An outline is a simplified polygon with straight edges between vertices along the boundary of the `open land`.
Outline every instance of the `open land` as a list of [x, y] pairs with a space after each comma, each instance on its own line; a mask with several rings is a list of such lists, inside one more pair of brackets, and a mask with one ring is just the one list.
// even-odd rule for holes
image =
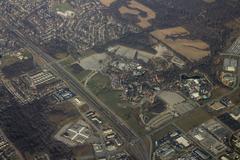
[[186, 115], [181, 116], [183, 117], [178, 118], [175, 120], [175, 124], [186, 132], [187, 132], [192, 129], [198, 126], [203, 123], [212, 118], [213, 117], [202, 108], [198, 108], [188, 113], [186, 113]]
[[108, 7], [110, 7], [112, 3], [113, 3], [117, 0], [100, 0], [100, 2], [104, 5]]
[[70, 102], [67, 101], [50, 107], [54, 109], [49, 112], [48, 117], [49, 122], [53, 123], [54, 124], [59, 128], [70, 122], [75, 121], [79, 118], [79, 114], [77, 110], [74, 105]]
[[62, 12], [69, 11], [73, 10], [72, 6], [67, 2], [63, 3], [56, 4], [53, 6], [54, 10]]
[[119, 116], [126, 121], [126, 122], [131, 128], [137, 132], [137, 133], [142, 134], [144, 133], [144, 129], [141, 125], [140, 127], [138, 116], [136, 113], [137, 113], [132, 107], [130, 103], [126, 101], [121, 99], [122, 91], [120, 90], [116, 90], [112, 89], [110, 80], [108, 77], [99, 73], [92, 77], [89, 81], [87, 87], [100, 99], [113, 111]]
[[[135, 0], [131, 0], [127, 2], [127, 6], [122, 6], [119, 8], [119, 12], [123, 15], [126, 14], [130, 14], [135, 15], [139, 18], [138, 19], [137, 25], [141, 27], [142, 28], [147, 28], [151, 26], [152, 25], [150, 21], [156, 18], [156, 13], [148, 7], [142, 4]], [[143, 12], [147, 15], [145, 16], [143, 16], [139, 13]]]
[[197, 61], [209, 55], [210, 54], [209, 45], [206, 43], [200, 40], [195, 39], [193, 40], [185, 38], [185, 37], [190, 35], [189, 31], [182, 27], [174, 27], [176, 28], [171, 28], [156, 30], [152, 32], [151, 31], [151, 35], [172, 49], [176, 52], [187, 58], [189, 60], [193, 62], [193, 61]]
[[240, 89], [238, 89], [236, 90], [228, 96], [231, 101], [236, 105], [240, 104], [240, 97], [239, 99], [240, 95]]

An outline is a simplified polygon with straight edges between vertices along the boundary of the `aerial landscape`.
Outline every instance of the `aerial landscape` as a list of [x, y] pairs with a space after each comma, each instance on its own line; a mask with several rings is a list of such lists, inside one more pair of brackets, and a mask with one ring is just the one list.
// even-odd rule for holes
[[0, 160], [240, 160], [240, 0], [235, 0], [0, 0]]

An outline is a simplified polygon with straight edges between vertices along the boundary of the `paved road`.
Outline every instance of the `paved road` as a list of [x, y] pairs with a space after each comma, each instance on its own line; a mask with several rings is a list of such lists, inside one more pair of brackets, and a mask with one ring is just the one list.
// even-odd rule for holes
[[[116, 115], [104, 104], [98, 99], [90, 92], [80, 84], [76, 78], [65, 70], [60, 64], [54, 62], [55, 60], [36, 45], [27, 37], [25, 36], [19, 31], [14, 27], [11, 26], [13, 25], [7, 25], [10, 26], [8, 30], [12, 31], [21, 42], [34, 53], [39, 55], [49, 64], [51, 64], [50, 69], [53, 69], [75, 92], [85, 99], [90, 106], [94, 107], [97, 111], [101, 113], [102, 116], [109, 121], [114, 128], [124, 139], [128, 144], [127, 151], [137, 160], [148, 160], [149, 158], [149, 154], [142, 139], [135, 133]], [[4, 19], [4, 21], [8, 22]]]

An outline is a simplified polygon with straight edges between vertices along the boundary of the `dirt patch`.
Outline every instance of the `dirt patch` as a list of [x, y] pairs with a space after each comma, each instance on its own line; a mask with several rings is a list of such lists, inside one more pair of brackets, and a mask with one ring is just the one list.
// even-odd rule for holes
[[117, 0], [100, 0], [100, 1], [104, 6], [108, 7], [112, 6], [110, 5], [116, 1]]
[[237, 89], [237, 90], [230, 94], [228, 97], [233, 103], [233, 104], [237, 105], [240, 104], [240, 89]]
[[189, 60], [193, 62], [193, 61], [197, 61], [209, 55], [210, 53], [209, 45], [201, 40], [195, 39], [190, 39], [189, 37], [191, 36], [189, 32], [185, 28], [181, 27], [174, 27], [176, 28], [160, 29], [156, 30], [152, 32], [151, 31], [151, 35], [157, 39], [161, 42], [165, 44], [169, 47], [171, 48], [178, 53], [185, 57]]
[[69, 54], [65, 52], [59, 52], [61, 53], [56, 53], [54, 56], [55, 59], [61, 59], [66, 58]]
[[122, 14], [131, 14], [136, 15], [140, 14], [140, 11], [133, 9], [131, 9], [125, 6], [123, 6], [119, 8], [119, 12]]
[[212, 98], [218, 98], [225, 95], [229, 92], [230, 92], [230, 89], [225, 87], [219, 86], [215, 86], [212, 91]]
[[59, 128], [66, 124], [79, 118], [79, 114], [75, 107], [74, 106], [71, 102], [63, 102], [63, 103], [53, 106], [54, 109], [49, 113], [48, 118], [49, 122], [53, 123], [54, 124]]
[[[119, 8], [119, 12], [123, 15], [125, 14], [129, 14], [136, 15], [138, 19], [137, 25], [142, 28], [147, 28], [151, 26], [152, 25], [150, 21], [156, 18], [156, 13], [148, 7], [140, 3], [135, 0], [132, 0], [128, 1], [128, 6], [123, 6]], [[141, 15], [141, 11], [142, 12], [147, 15]]]

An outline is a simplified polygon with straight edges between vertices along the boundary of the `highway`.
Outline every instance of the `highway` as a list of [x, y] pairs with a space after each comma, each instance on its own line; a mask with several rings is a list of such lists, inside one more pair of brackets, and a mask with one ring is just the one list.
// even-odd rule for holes
[[104, 104], [94, 95], [81, 84], [79, 82], [75, 77], [64, 69], [60, 64], [54, 62], [56, 60], [47, 54], [27, 37], [25, 36], [18, 30], [13, 26], [8, 24], [8, 22], [6, 19], [2, 18], [8, 25], [11, 32], [15, 34], [17, 39], [25, 45], [34, 54], [40, 55], [49, 65], [49, 69], [51, 69], [61, 77], [69, 86], [74, 91], [83, 98], [85, 99], [88, 104], [89, 105], [97, 110], [103, 117], [109, 121], [115, 130], [120, 134], [127, 144], [127, 151], [137, 160], [148, 160], [149, 158], [149, 154], [142, 139], [127, 126], [124, 121], [115, 114]]

